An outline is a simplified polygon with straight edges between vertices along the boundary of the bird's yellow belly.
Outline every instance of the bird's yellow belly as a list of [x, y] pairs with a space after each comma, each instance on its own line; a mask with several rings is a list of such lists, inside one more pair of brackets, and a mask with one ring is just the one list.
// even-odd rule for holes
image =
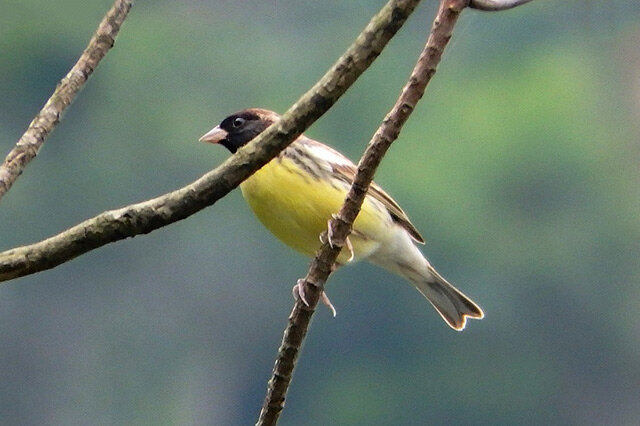
[[[320, 246], [319, 235], [327, 229], [327, 224], [332, 215], [337, 213], [345, 198], [347, 189], [345, 184], [337, 181], [335, 186], [323, 179], [318, 179], [311, 175], [302, 171], [293, 161], [285, 157], [273, 160], [240, 185], [244, 197], [261, 223], [283, 242], [301, 253], [312, 256]], [[391, 219], [387, 211], [380, 205], [367, 197], [361, 211], [354, 224], [354, 232], [350, 237], [356, 259], [367, 257], [379, 246], [389, 231]], [[338, 263], [346, 263], [351, 255], [345, 248], [338, 258]]]

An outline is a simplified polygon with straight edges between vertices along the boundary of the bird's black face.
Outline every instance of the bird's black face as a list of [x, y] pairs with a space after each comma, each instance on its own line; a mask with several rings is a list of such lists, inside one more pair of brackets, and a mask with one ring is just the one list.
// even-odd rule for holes
[[224, 119], [219, 126], [228, 133], [226, 139], [219, 142], [233, 153], [239, 148], [247, 143], [267, 128], [271, 123], [264, 120], [255, 113], [245, 111], [230, 116]]
[[218, 143], [224, 146], [233, 153], [254, 138], [272, 124], [274, 121], [270, 116], [266, 116], [261, 110], [255, 110], [249, 109], [231, 115], [224, 119], [219, 125], [203, 136], [200, 140], [205, 142], [214, 143]]

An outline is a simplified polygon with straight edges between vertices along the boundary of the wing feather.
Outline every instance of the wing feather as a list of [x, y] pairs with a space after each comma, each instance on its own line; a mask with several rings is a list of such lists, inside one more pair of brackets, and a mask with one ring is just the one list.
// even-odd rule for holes
[[[305, 136], [300, 136], [292, 146], [296, 145], [300, 146], [321, 165], [321, 168], [332, 173], [332, 176], [350, 185], [353, 181], [358, 168], [353, 163], [353, 162], [337, 151], [317, 141], [311, 139]], [[372, 182], [369, 188], [368, 195], [380, 202], [387, 210], [395, 222], [405, 229], [416, 242], [423, 244], [425, 241], [416, 228], [411, 222], [407, 215], [393, 198], [374, 182]]]

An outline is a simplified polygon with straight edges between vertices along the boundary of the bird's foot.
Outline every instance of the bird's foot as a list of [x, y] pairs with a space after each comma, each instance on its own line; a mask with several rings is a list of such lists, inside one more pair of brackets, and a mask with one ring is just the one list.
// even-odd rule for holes
[[[310, 306], [307, 300], [304, 288], [304, 279], [299, 279], [292, 289], [292, 292], [295, 300], [301, 300], [306, 306]], [[333, 317], [337, 316], [337, 311], [324, 291], [323, 290], [320, 296], [320, 301], [331, 310]]]
[[[324, 244], [326, 241], [332, 249], [335, 245], [333, 238], [333, 231], [331, 225], [331, 219], [327, 223], [327, 231], [320, 234], [320, 241]], [[355, 257], [354, 253], [353, 246], [348, 236], [345, 240], [345, 245], [351, 256], [347, 260], [347, 262], [351, 262]], [[338, 217], [334, 213], [332, 216], [334, 219]]]
[[292, 291], [293, 296], [295, 300], [300, 300], [305, 304], [303, 305], [309, 306], [309, 304], [306, 298], [306, 296], [304, 288], [304, 279], [298, 279], [297, 283], [293, 286]]

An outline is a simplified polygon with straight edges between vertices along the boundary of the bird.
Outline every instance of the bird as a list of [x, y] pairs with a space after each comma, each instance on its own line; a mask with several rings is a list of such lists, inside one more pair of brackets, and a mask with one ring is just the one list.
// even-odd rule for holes
[[[272, 160], [239, 185], [244, 198], [261, 223], [282, 242], [304, 255], [313, 256], [322, 243], [321, 234], [326, 235], [328, 221], [339, 211], [358, 168], [346, 157], [327, 145], [302, 134]], [[339, 266], [365, 260], [406, 279], [426, 298], [450, 327], [458, 331], [465, 329], [467, 318], [482, 319], [485, 313], [479, 306], [440, 275], [415, 244], [424, 244], [425, 240], [396, 201], [374, 182], [372, 182], [345, 245], [335, 264]], [[259, 108], [248, 108], [230, 115], [201, 137], [200, 141], [225, 146], [232, 154], [281, 118], [276, 112]], [[328, 297], [323, 294], [323, 302], [333, 309]]]

